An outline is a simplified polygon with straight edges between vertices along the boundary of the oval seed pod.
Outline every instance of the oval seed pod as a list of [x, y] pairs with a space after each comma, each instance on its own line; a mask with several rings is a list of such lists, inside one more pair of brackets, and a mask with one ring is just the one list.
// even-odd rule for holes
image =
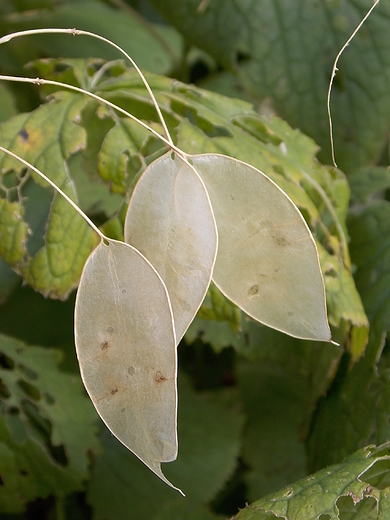
[[135, 247], [150, 261], [162, 278], [167, 288], [172, 306], [177, 342], [179, 342], [198, 310], [204, 298], [210, 283], [217, 251], [217, 232], [214, 216], [206, 188], [193, 167], [176, 154], [167, 153], [149, 165], [140, 178], [131, 196], [125, 222], [125, 241]]
[[77, 294], [75, 309], [75, 339], [77, 355], [84, 384], [97, 411], [107, 426], [116, 437], [166, 483], [174, 488], [162, 473], [160, 463], [174, 461], [177, 456], [177, 376], [176, 341], [171, 308], [166, 288], [159, 275], [147, 260], [132, 246], [107, 238], [92, 252], [84, 266]]
[[212, 280], [226, 296], [249, 315], [264, 324], [298, 338], [331, 341], [331, 335], [327, 319], [324, 286], [316, 245], [310, 231], [299, 210], [287, 195], [267, 176], [252, 166], [232, 158], [217, 154], [191, 155], [195, 168], [203, 180], [210, 196], [218, 228], [219, 240], [218, 253]]

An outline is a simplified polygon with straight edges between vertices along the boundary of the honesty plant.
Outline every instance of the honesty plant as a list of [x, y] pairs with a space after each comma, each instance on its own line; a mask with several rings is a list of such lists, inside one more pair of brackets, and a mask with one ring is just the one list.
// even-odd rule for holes
[[224, 295], [255, 320], [298, 338], [322, 341], [332, 341], [326, 313], [325, 293], [317, 249], [311, 233], [299, 210], [287, 195], [263, 173], [250, 165], [227, 156], [216, 154], [189, 155], [174, 145], [158, 105], [142, 73], [122, 49], [102, 37], [82, 31], [51, 29], [14, 33], [0, 39], [0, 44], [23, 35], [46, 32], [90, 35], [114, 45], [134, 64], [148, 90], [165, 132], [165, 137], [118, 106], [86, 90], [51, 80], [0, 76], [1, 80], [56, 85], [83, 93], [136, 121], [166, 144], [171, 150], [152, 162], [144, 171], [132, 191], [125, 220], [124, 243], [106, 237], [65, 193], [35, 166], [2, 146], [0, 150], [18, 160], [53, 186], [79, 213], [100, 237], [100, 243], [86, 261], [80, 280], [75, 307], [75, 343], [82, 379], [95, 408], [111, 432], [165, 482], [171, 485], [161, 471], [161, 463], [175, 460], [177, 456], [177, 346], [199, 309], [212, 280]]

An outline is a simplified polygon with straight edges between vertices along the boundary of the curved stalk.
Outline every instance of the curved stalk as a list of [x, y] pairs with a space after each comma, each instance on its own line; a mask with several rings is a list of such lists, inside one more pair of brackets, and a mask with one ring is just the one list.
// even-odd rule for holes
[[0, 151], [5, 153], [17, 160], [36, 173], [55, 189], [57, 193], [61, 195], [79, 214], [94, 231], [98, 234], [102, 241], [106, 241], [107, 238], [92, 221], [79, 207], [70, 197], [57, 186], [54, 182], [38, 169], [30, 163], [24, 159], [7, 149], [0, 145]]
[[148, 125], [124, 109], [93, 93], [78, 87], [53, 80], [48, 80], [41, 78], [33, 78], [3, 75], [0, 75], [0, 80], [6, 81], [28, 83], [38, 85], [50, 85], [57, 86], [83, 94], [84, 94], [117, 111], [136, 122], [166, 144], [170, 148], [181, 156], [185, 160], [187, 160], [187, 154], [179, 148], [174, 145], [174, 144]]
[[163, 128], [167, 140], [170, 146], [173, 147], [173, 142], [159, 106], [155, 97], [145, 77], [140, 69], [128, 53], [118, 45], [106, 38], [92, 32], [75, 29], [76, 28], [70, 29], [50, 28], [36, 29], [16, 32], [6, 35], [0, 38], [0, 44], [5, 43], [15, 38], [27, 35], [42, 34], [48, 33], [55, 34], [68, 34], [73, 36], [80, 35], [89, 36], [102, 41], [112, 46], [120, 52], [130, 61], [142, 80], [155, 108]]
[[339, 59], [344, 51], [350, 43], [362, 26], [376, 6], [380, 0], [375, 0], [373, 4], [366, 14], [355, 29], [351, 35], [342, 47], [338, 53], [335, 59], [332, 70], [331, 77], [328, 89], [327, 100], [327, 108], [329, 124], [330, 138], [331, 152], [333, 165], [337, 168], [335, 157], [334, 141], [333, 134], [333, 126], [332, 122], [330, 104], [331, 92], [333, 83], [337, 70], [337, 66]]

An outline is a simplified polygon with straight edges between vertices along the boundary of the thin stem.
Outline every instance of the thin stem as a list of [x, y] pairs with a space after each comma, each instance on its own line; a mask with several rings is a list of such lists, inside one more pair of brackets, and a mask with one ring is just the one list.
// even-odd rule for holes
[[168, 142], [171, 147], [173, 146], [173, 142], [161, 112], [160, 108], [154, 95], [144, 75], [135, 62], [126, 51], [125, 51], [118, 45], [106, 38], [97, 34], [87, 31], [75, 29], [59, 29], [51, 28], [49, 29], [38, 29], [15, 32], [0, 38], [0, 44], [10, 41], [11, 39], [25, 35], [42, 34], [48, 33], [69, 34], [74, 36], [79, 35], [89, 36], [109, 44], [123, 54], [130, 62], [136, 70], [144, 84], [149, 94], [153, 104], [156, 110]]
[[335, 157], [334, 143], [333, 132], [333, 126], [332, 122], [330, 104], [331, 92], [334, 78], [338, 69], [337, 68], [338, 61], [344, 51], [367, 19], [380, 0], [375, 0], [373, 4], [369, 10], [348, 39], [342, 47], [338, 53], [334, 62], [329, 85], [327, 97], [327, 108], [329, 124], [330, 137], [331, 151], [333, 164], [337, 168]]
[[123, 114], [137, 123], [154, 135], [182, 157], [187, 155], [179, 148], [141, 120], [137, 118], [133, 115], [120, 107], [101, 97], [93, 93], [78, 87], [53, 80], [48, 80], [41, 78], [25, 78], [14, 76], [0, 75], [0, 80], [7, 81], [27, 83], [38, 85], [50, 85], [57, 86], [83, 94], [84, 94], [106, 105]]
[[99, 229], [89, 218], [68, 195], [63, 192], [54, 182], [38, 169], [30, 163], [9, 150], [5, 148], [0, 145], [0, 151], [5, 153], [17, 160], [36, 173], [48, 183], [68, 202], [79, 214], [87, 223], [100, 237], [104, 242], [107, 238]]

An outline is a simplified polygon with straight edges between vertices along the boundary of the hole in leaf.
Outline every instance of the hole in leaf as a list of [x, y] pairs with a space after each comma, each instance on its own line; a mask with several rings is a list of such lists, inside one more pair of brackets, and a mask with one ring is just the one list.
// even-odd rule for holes
[[28, 474], [29, 473], [25, 470], [21, 469], [19, 472], [19, 475], [22, 476], [27, 476]]
[[13, 170], [6, 172], [2, 177], [2, 183], [5, 189], [10, 189], [18, 187], [20, 183], [20, 180], [18, 176]]
[[0, 367], [4, 369], [13, 370], [15, 367], [15, 362], [8, 356], [2, 352], [0, 352]]
[[6, 399], [10, 397], [11, 393], [9, 389], [4, 382], [0, 379], [0, 397], [5, 398], [7, 398]]
[[3, 486], [4, 484], [3, 480], [0, 474], [0, 486]]
[[18, 364], [17, 367], [19, 370], [21, 372], [28, 378], [32, 380], [36, 380], [38, 378], [38, 374], [34, 371], [31, 369], [27, 367], [22, 364]]
[[48, 420], [43, 418], [39, 413], [37, 406], [30, 401], [26, 399], [21, 399], [21, 408], [28, 420], [30, 424], [35, 430], [42, 438], [45, 443], [50, 444], [50, 438], [52, 429], [51, 424]]
[[201, 130], [209, 137], [233, 137], [230, 131], [226, 127], [219, 125], [213, 125], [210, 121], [199, 115], [197, 110], [195, 108], [185, 104], [176, 100], [171, 100], [171, 106], [172, 110], [183, 117], [187, 118], [192, 124], [196, 126]]
[[195, 83], [201, 80], [206, 77], [210, 74], [210, 70], [208, 66], [202, 61], [201, 60], [197, 60], [191, 67], [190, 73], [189, 76], [189, 82], [191, 83]]
[[337, 499], [336, 505], [339, 511], [339, 520], [353, 520], [356, 518], [361, 518], [365, 520], [377, 520], [377, 502], [375, 498], [371, 497], [366, 497], [360, 500], [358, 496], [354, 498], [359, 502], [354, 503], [354, 499], [350, 496], [342, 496]]
[[65, 466], [68, 464], [68, 459], [63, 445], [59, 445], [61, 446], [50, 446], [50, 451], [53, 457], [60, 465]]
[[332, 268], [328, 269], [325, 273], [326, 276], [333, 278], [337, 278], [337, 276], [338, 276], [336, 271]]
[[278, 147], [283, 141], [269, 129], [268, 129], [264, 123], [255, 117], [249, 116], [240, 116], [233, 119], [233, 124], [237, 126], [261, 142], [268, 144], [272, 144]]
[[51, 205], [53, 198], [53, 193], [49, 188], [45, 188], [37, 184], [30, 178], [23, 187], [21, 191], [23, 196], [22, 203], [24, 210], [24, 220], [28, 225], [31, 231], [26, 244], [28, 254], [32, 256], [36, 254], [40, 248], [44, 246], [45, 242], [46, 223], [49, 216]]
[[331, 520], [331, 516], [327, 514], [321, 514], [318, 520]]
[[382, 490], [390, 486], [390, 460], [386, 459], [387, 460], [379, 460], [374, 463], [370, 468], [361, 475], [360, 479], [365, 482], [371, 485], [380, 490]]
[[251, 59], [251, 55], [247, 52], [243, 51], [238, 51], [236, 54], [236, 59], [237, 63], [243, 63], [248, 61]]
[[26, 396], [31, 398], [36, 401], [40, 401], [41, 397], [39, 390], [33, 385], [22, 379], [19, 379], [17, 382], [18, 387], [23, 391]]
[[11, 415], [19, 415], [19, 408], [18, 408], [14, 406], [7, 408], [7, 411], [10, 416]]
[[52, 427], [51, 423], [40, 415], [37, 406], [30, 401], [25, 399], [21, 401], [22, 409], [28, 419], [30, 424], [38, 434], [45, 444], [47, 449], [57, 463], [65, 467], [68, 463], [68, 459], [63, 445], [57, 446], [53, 446], [51, 440]]
[[48, 405], [53, 405], [55, 403], [55, 399], [49, 394], [45, 393], [44, 392], [43, 397], [45, 401]]

